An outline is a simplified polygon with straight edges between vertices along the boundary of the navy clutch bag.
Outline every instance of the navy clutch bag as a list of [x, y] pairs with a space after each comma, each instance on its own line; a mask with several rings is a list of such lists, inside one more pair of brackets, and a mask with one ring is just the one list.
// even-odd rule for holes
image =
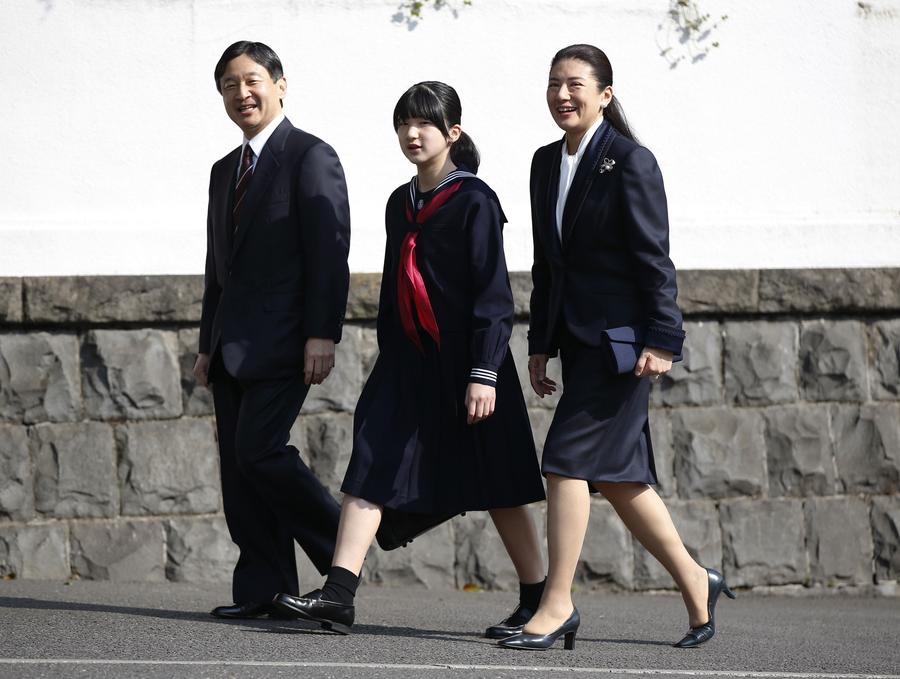
[[[610, 368], [615, 374], [622, 374], [633, 372], [644, 346], [644, 338], [645, 334], [643, 328], [635, 326], [622, 326], [615, 328], [610, 328], [602, 331], [602, 339], [601, 346], [605, 349]], [[682, 355], [678, 354], [673, 357], [673, 362], [678, 362], [682, 360]]]

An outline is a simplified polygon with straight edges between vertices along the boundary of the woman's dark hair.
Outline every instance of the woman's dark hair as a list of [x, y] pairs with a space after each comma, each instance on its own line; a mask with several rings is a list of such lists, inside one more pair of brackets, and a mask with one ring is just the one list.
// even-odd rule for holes
[[[591, 69], [595, 78], [599, 81], [599, 89], [602, 90], [613, 84], [613, 74], [610, 61], [603, 51], [594, 46], [586, 44], [575, 44], [562, 49], [552, 58], [551, 69], [560, 61], [568, 59], [575, 59], [586, 63]], [[628, 124], [625, 114], [615, 95], [604, 110], [604, 116], [620, 134], [636, 142], [638, 140]]]
[[244, 41], [238, 41], [226, 48], [216, 65], [214, 71], [214, 77], [217, 90], [221, 93], [221, 79], [229, 62], [239, 56], [246, 55], [255, 62], [267, 70], [274, 83], [283, 77], [283, 71], [282, 64], [277, 54], [268, 46], [260, 42]]
[[[412, 118], [420, 118], [430, 121], [441, 131], [445, 138], [449, 136], [449, 127], [460, 124], [461, 120], [461, 104], [457, 93], [453, 87], [439, 81], [428, 81], [418, 83], [409, 88], [398, 100], [393, 113], [393, 125], [396, 132], [402, 123]], [[471, 138], [462, 131], [459, 137], [450, 148], [450, 157], [455, 166], [463, 167], [476, 174], [480, 163], [480, 158], [477, 148]]]

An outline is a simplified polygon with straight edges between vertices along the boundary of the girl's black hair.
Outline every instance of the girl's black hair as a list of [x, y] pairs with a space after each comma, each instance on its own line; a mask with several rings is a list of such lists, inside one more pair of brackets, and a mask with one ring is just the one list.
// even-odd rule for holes
[[[402, 95], [394, 108], [393, 121], [395, 133], [403, 122], [413, 118], [420, 118], [430, 121], [441, 131], [445, 138], [449, 136], [449, 127], [461, 124], [461, 104], [457, 93], [453, 87], [439, 81], [428, 81], [415, 84]], [[477, 148], [469, 135], [462, 131], [459, 137], [450, 147], [450, 158], [455, 165], [476, 173], [480, 163], [480, 157]]]
[[[560, 61], [567, 59], [575, 59], [586, 63], [591, 69], [595, 78], [599, 81], [599, 89], [602, 90], [613, 84], [613, 74], [610, 61], [603, 51], [594, 46], [586, 44], [575, 44], [562, 49], [552, 58], [551, 69]], [[623, 110], [615, 95], [603, 112], [604, 116], [620, 134], [636, 142], [637, 138], [628, 124]]]

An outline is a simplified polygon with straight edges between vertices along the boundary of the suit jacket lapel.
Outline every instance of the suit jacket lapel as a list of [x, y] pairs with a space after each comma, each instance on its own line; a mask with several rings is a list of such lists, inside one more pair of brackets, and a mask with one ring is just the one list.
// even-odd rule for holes
[[609, 183], [607, 178], [600, 178], [599, 171], [600, 164], [617, 133], [610, 123], [604, 122], [603, 126], [595, 134], [588, 146], [577, 170], [567, 197], [563, 214], [562, 237], [562, 245], [564, 249], [579, 215], [585, 199], [594, 182], [599, 180], [603, 191], [607, 188]]
[[234, 225], [232, 215], [233, 200], [238, 166], [240, 161], [241, 147], [237, 147], [228, 157], [227, 162], [223, 163], [218, 177], [215, 178], [215, 190], [217, 196], [223, 196], [213, 204], [215, 212], [213, 221], [214, 235], [217, 244], [216, 251], [229, 253], [229, 260], [233, 245], [234, 231]]
[[288, 133], [292, 126], [286, 117], [278, 126], [266, 142], [258, 159], [240, 211], [240, 222], [235, 225], [235, 237], [233, 250], [237, 251], [243, 242], [260, 206], [260, 204], [280, 166], [280, 158]]

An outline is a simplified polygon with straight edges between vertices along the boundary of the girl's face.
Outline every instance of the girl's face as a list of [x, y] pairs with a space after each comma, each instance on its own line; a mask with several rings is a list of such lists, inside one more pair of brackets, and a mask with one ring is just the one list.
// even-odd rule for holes
[[448, 130], [449, 136], [445, 137], [440, 129], [431, 121], [421, 118], [412, 118], [401, 121], [397, 130], [398, 140], [402, 151], [409, 161], [419, 166], [432, 163], [441, 164], [445, 161], [451, 146], [458, 138], [461, 130], [459, 125], [451, 126]]
[[599, 84], [589, 64], [577, 59], [562, 59], [550, 69], [547, 92], [547, 101], [550, 112], [556, 124], [568, 134], [584, 134], [602, 113], [602, 109], [612, 100], [612, 86], [600, 89]]

